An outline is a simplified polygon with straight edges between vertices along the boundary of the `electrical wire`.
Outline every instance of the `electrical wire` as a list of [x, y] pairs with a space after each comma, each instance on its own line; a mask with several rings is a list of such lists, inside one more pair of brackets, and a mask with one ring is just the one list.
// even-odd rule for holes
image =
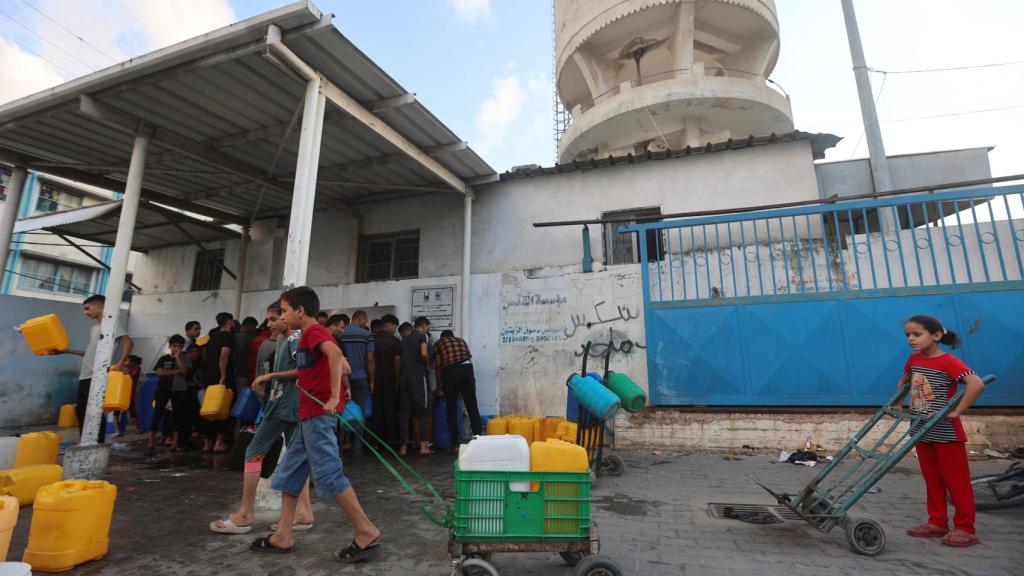
[[930, 115], [897, 119], [887, 121], [888, 123], [905, 122], [921, 120], [961, 116], [999, 111], [1014, 109], [1024, 108], [1024, 104], [1016, 105], [983, 109]]
[[[881, 99], [886, 83], [888, 76], [883, 74], [883, 79], [879, 89], [879, 91], [874, 101], [877, 116], [877, 106]], [[849, 158], [852, 159], [856, 153], [865, 136], [865, 131], [861, 129], [858, 139], [852, 152]]]
[[70, 76], [74, 76], [74, 74], [51, 60], [29, 48], [2, 32], [0, 32], [0, 36], [1, 36], [31, 54], [42, 59]]
[[30, 33], [38, 37], [48, 44], [59, 50], [66, 55], [86, 67], [93, 71], [97, 69], [72, 54], [16, 19], [2, 10], [0, 10], [0, 14], [26, 30]]
[[72, 31], [53, 18], [49, 16], [25, 0], [20, 0], [28, 7], [53, 23], [85, 44], [90, 47], [98, 53], [111, 60], [112, 62], [117, 63], [117, 59], [107, 54], [81, 36]]
[[928, 73], [977, 69], [1017, 65], [1024, 64], [1024, 60], [1004, 62], [951, 67], [927, 69], [905, 70], [898, 70], [894, 71], [869, 68], [869, 71], [884, 74], [905, 74]]

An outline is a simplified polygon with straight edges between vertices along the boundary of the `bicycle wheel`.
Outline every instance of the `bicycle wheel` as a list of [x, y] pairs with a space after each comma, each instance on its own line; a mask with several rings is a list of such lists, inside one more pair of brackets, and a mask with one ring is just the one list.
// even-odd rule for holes
[[989, 474], [973, 477], [971, 482], [974, 493], [976, 509], [982, 511], [1005, 509], [1024, 505], [1024, 479], [1009, 479], [998, 482], [992, 482], [1004, 474]]

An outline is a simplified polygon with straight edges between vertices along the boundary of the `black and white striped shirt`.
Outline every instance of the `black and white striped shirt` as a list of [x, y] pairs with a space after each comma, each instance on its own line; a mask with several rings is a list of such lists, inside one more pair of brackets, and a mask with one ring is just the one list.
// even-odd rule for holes
[[[929, 358], [915, 352], [909, 358], [904, 368], [904, 372], [913, 379], [918, 374], [926, 378], [934, 396], [925, 400], [925, 407], [916, 413], [934, 413], [943, 408], [955, 393], [958, 385], [962, 383], [965, 377], [975, 373], [958, 358], [948, 353]], [[921, 442], [962, 442], [967, 440], [960, 418], [940, 420], [922, 437]], [[911, 434], [916, 434], [924, 425], [925, 421], [918, 421], [911, 426]], [[921, 390], [912, 384], [911, 396]]]

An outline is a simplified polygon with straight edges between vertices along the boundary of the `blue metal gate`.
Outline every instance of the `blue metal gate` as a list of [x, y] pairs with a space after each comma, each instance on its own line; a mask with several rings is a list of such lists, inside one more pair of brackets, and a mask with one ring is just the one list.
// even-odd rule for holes
[[631, 225], [619, 229], [655, 240], [639, 242], [645, 310], [650, 397], [655, 405], [847, 406], [880, 404], [890, 396], [909, 352], [903, 332], [903, 319], [916, 314], [934, 315], [962, 337], [963, 346], [955, 352], [979, 373], [995, 373], [1000, 380], [982, 396], [982, 405], [1024, 406], [1024, 220], [1020, 220], [1024, 185], [982, 188]]

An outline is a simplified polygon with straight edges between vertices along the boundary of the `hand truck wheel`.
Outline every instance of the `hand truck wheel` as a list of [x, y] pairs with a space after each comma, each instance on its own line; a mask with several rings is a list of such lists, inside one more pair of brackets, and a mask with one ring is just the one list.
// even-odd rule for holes
[[875, 556], [882, 552], [886, 544], [886, 537], [884, 531], [877, 522], [867, 519], [849, 519], [845, 527], [846, 539], [853, 550], [859, 554], [867, 556]]
[[604, 467], [607, 474], [614, 477], [621, 476], [625, 469], [625, 464], [622, 458], [616, 454], [612, 454], [605, 457]]
[[605, 555], [591, 555], [583, 558], [576, 566], [574, 572], [574, 576], [622, 576], [622, 571], [618, 564]]
[[487, 561], [480, 558], [469, 558], [461, 561], [461, 572], [463, 576], [499, 576], [499, 573], [495, 567]]

